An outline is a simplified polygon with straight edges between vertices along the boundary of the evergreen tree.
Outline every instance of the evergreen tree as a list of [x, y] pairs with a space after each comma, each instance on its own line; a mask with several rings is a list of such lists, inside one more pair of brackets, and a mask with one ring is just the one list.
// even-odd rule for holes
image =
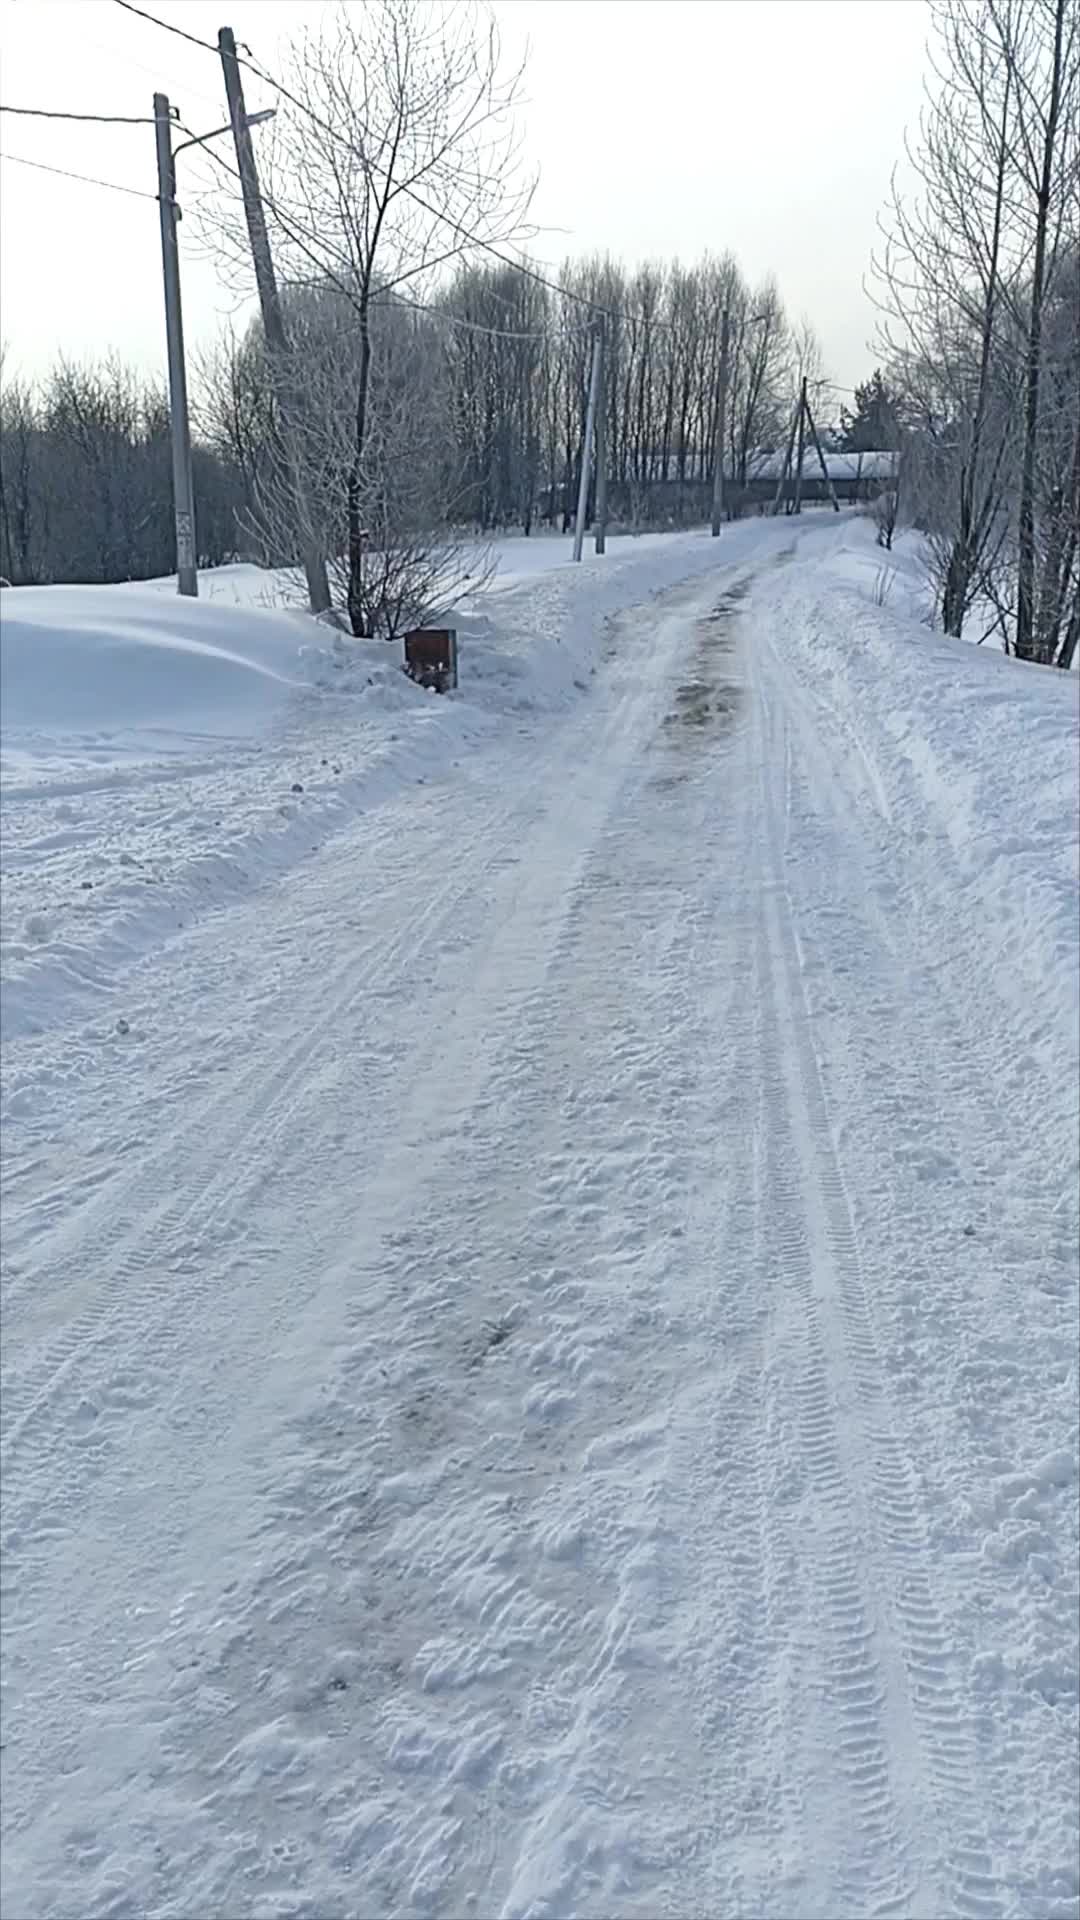
[[882, 451], [894, 449], [897, 444], [898, 431], [897, 400], [886, 384], [882, 371], [878, 367], [869, 380], [855, 390], [855, 409], [841, 409], [841, 450], [848, 452]]

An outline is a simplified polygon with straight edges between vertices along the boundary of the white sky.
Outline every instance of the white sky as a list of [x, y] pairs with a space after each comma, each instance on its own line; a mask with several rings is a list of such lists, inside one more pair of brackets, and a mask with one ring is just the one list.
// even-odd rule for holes
[[[752, 280], [774, 270], [791, 316], [809, 318], [821, 336], [829, 375], [849, 387], [873, 366], [874, 311], [862, 288], [880, 206], [920, 103], [928, 19], [924, 0], [495, 0], [508, 61], [529, 49], [523, 121], [526, 160], [541, 172], [533, 213], [544, 230], [532, 251], [547, 261], [598, 248], [629, 260], [733, 249]], [[9, 364], [38, 373], [57, 356], [117, 351], [149, 370], [165, 371], [157, 207], [143, 200], [11, 164], [0, 164], [0, 330]], [[226, 118], [217, 58], [122, 11], [112, 0], [0, 0], [0, 101], [102, 113], [149, 114], [154, 89], [166, 91], [187, 123], [202, 131]], [[153, 129], [38, 122], [0, 114], [0, 151], [155, 192]], [[289, 35], [323, 10], [316, 0], [142, 0], [149, 10], [212, 43], [224, 23], [273, 71]], [[212, 339], [236, 304], [195, 242], [194, 223], [181, 232], [184, 310], [189, 351]], [[208, 177], [206, 160], [189, 153], [178, 159], [179, 198]], [[247, 77], [248, 112], [274, 102]]]

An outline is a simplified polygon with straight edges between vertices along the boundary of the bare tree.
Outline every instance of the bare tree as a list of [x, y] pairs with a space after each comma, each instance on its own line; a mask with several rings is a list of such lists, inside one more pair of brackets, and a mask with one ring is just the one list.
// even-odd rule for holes
[[877, 541], [887, 551], [891, 551], [897, 518], [898, 496], [897, 487], [893, 484], [885, 487], [876, 497], [873, 510]]
[[[1080, 15], [1068, 0], [1037, 0], [1025, 14], [1003, 0], [990, 0], [989, 10], [1016, 102], [1016, 133], [1011, 154], [1014, 169], [1035, 205], [1034, 244], [1024, 376], [1024, 418], [1018, 518], [1017, 604], [1015, 650], [1020, 658], [1038, 657], [1035, 611], [1036, 579], [1036, 469], [1042, 353], [1043, 310], [1054, 245], [1055, 185], [1059, 207], [1068, 204], [1076, 170], [1080, 97], [1078, 54], [1080, 50]], [[1063, 110], [1073, 118], [1061, 139]]]
[[484, 530], [516, 523], [530, 533], [540, 478], [542, 436], [546, 407], [545, 384], [551, 370], [549, 296], [539, 281], [513, 266], [464, 264], [435, 310], [446, 317], [444, 350], [457, 443], [462, 457], [470, 516]]
[[[14, 584], [54, 581], [109, 582], [167, 574], [174, 564], [167, 401], [164, 394], [114, 357], [98, 364], [61, 362], [35, 387], [17, 379], [0, 383], [0, 573]], [[235, 551], [235, 507], [239, 501], [234, 472], [215, 450], [197, 441], [193, 449], [201, 564], [214, 564]]]
[[740, 487], [746, 486], [750, 458], [755, 449], [776, 443], [783, 432], [782, 415], [787, 408], [786, 369], [789, 341], [783, 306], [774, 280], [767, 280], [740, 301], [734, 328], [733, 368], [730, 388], [732, 411], [729, 440], [735, 455], [735, 480]]
[[0, 575], [13, 584], [28, 584], [46, 576], [48, 536], [48, 497], [42, 484], [40, 430], [33, 391], [23, 379], [0, 380]]
[[[330, 23], [303, 35], [294, 48], [286, 79], [293, 110], [270, 151], [265, 195], [282, 281], [332, 290], [351, 312], [355, 332], [350, 451], [339, 498], [324, 503], [326, 550], [345, 558], [345, 605], [354, 635], [370, 631], [371, 605], [365, 582], [365, 497], [370, 490], [377, 435], [372, 413], [373, 310], [392, 293], [421, 295], [448, 263], [521, 235], [530, 189], [518, 181], [513, 120], [520, 75], [502, 76], [499, 43], [493, 22], [466, 5], [441, 8], [430, 0], [381, 0], [380, 6], [339, 10]], [[305, 407], [307, 371], [294, 345], [294, 383]], [[322, 433], [309, 432], [306, 439], [321, 449]]]
[[1077, 152], [1080, 141], [1080, 27], [1066, 0], [937, 0], [935, 79], [910, 156], [920, 187], [909, 200], [895, 194], [884, 223], [885, 248], [877, 263], [892, 381], [899, 390], [905, 417], [905, 490], [909, 511], [928, 534], [945, 631], [958, 636], [976, 599], [986, 602], [1007, 646], [1026, 658], [1052, 659], [1064, 621], [1072, 433], [1080, 389], [1075, 378], [1076, 302], [1049, 350], [1048, 319], [1066, 265], [1077, 253]]

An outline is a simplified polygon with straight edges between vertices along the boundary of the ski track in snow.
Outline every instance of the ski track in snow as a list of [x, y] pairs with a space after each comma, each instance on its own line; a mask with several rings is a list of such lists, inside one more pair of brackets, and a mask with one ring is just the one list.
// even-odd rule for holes
[[371, 811], [279, 883], [188, 929], [129, 976], [130, 1045], [105, 1044], [96, 1025], [11, 1052], [48, 1090], [5, 1167], [3, 1910], [15, 1920], [423, 1915], [501, 1920], [713, 1915], [739, 1920], [1076, 1920], [1075, 1220], [1061, 1208], [1062, 1086], [1045, 1051], [1008, 1059], [986, 986], [970, 989], [973, 926], [930, 891], [950, 853], [867, 720], [844, 710], [792, 638], [791, 610], [827, 533], [814, 525], [723, 543], [718, 566], [615, 620], [592, 697], [483, 748], [452, 776]]

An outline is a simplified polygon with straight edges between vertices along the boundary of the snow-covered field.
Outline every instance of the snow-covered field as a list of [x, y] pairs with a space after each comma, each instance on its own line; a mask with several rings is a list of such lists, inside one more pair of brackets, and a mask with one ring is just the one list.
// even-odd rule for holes
[[4, 674], [3, 1912], [15, 1920], [563, 1916], [1075, 1920], [1078, 1909], [1078, 932], [1076, 680], [933, 637], [875, 588], [880, 559], [866, 523], [813, 516], [619, 544], [577, 570], [540, 541], [462, 618], [462, 692], [445, 700], [415, 692], [378, 647], [341, 649], [301, 617], [258, 608], [259, 578], [229, 569], [195, 609], [153, 587], [4, 593]]

